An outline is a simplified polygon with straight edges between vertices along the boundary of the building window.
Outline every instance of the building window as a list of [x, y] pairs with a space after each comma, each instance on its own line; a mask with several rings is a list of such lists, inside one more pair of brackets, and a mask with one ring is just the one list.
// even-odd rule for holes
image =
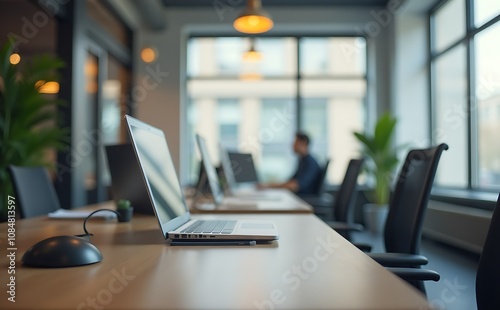
[[[295, 132], [299, 129], [309, 134], [312, 140], [312, 154], [322, 163], [328, 158], [334, 162], [326, 179], [331, 183], [340, 183], [349, 159], [358, 155], [359, 147], [351, 132], [364, 129], [364, 124], [367, 82], [366, 65], [366, 43], [363, 37], [267, 37], [251, 39], [247, 37], [193, 37], [188, 40], [186, 86], [188, 98], [188, 135], [191, 141], [188, 146], [190, 182], [194, 182], [198, 175], [199, 158], [194, 143], [194, 133], [205, 135], [211, 157], [215, 164], [219, 162], [218, 146], [219, 142], [228, 149], [252, 153], [262, 181], [284, 181], [292, 175], [296, 166], [296, 157], [293, 153], [292, 146]], [[251, 57], [246, 53], [253, 46], [258, 54]]]
[[500, 45], [498, 39], [500, 35], [500, 5], [499, 1], [479, 0], [450, 0], [441, 2], [430, 12], [431, 37], [431, 55], [430, 62], [431, 68], [433, 127], [434, 141], [449, 143], [451, 152], [444, 154], [445, 160], [441, 161], [436, 178], [436, 184], [445, 187], [484, 190], [498, 190], [500, 186], [500, 148], [495, 138], [500, 129], [500, 86]]

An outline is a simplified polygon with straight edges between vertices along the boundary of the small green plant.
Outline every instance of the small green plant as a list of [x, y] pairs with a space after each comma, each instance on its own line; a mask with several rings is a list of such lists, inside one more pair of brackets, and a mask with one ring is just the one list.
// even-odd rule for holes
[[119, 200], [117, 204], [117, 208], [121, 210], [126, 210], [130, 208], [131, 206], [131, 205], [130, 201], [125, 199], [120, 199], [122, 200]]
[[388, 204], [390, 195], [390, 188], [394, 170], [398, 164], [397, 148], [392, 145], [392, 139], [397, 120], [388, 113], [380, 117], [375, 126], [373, 134], [365, 132], [365, 133], [354, 132], [355, 137], [363, 144], [362, 153], [367, 160], [365, 162], [365, 168], [369, 175], [373, 177], [375, 181], [375, 187], [371, 197], [368, 199], [373, 203], [380, 205], [384, 205]]
[[0, 215], [5, 216], [7, 208], [4, 197], [12, 194], [12, 185], [7, 171], [8, 165], [27, 166], [44, 166], [54, 169], [55, 165], [46, 152], [50, 150], [61, 150], [68, 146], [68, 129], [60, 127], [60, 120], [57, 107], [64, 103], [55, 96], [40, 93], [40, 89], [46, 81], [59, 81], [58, 71], [65, 65], [60, 59], [49, 55], [39, 55], [15, 65], [11, 64], [9, 59], [14, 50], [14, 43], [9, 41], [0, 51], [0, 198]]

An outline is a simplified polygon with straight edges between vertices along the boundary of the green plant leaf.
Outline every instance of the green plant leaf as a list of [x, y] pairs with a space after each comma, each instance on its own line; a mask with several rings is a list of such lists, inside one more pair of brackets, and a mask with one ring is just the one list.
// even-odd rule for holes
[[[63, 62], [54, 56], [48, 55], [34, 56], [21, 66], [11, 65], [9, 59], [13, 49], [11, 42], [7, 42], [0, 51], [0, 193], [0, 197], [5, 197], [5, 193], [11, 193], [12, 186], [7, 171], [8, 165], [29, 166], [54, 166], [46, 156], [48, 150], [60, 150], [67, 147], [69, 129], [59, 127], [60, 119], [57, 113], [57, 107], [63, 103], [54, 95], [46, 95], [39, 93], [38, 87], [34, 84], [40, 80], [49, 81], [58, 81], [59, 77], [58, 70], [64, 66]], [[5, 213], [5, 204], [0, 204], [0, 212]]]
[[397, 155], [397, 148], [392, 145], [392, 140], [397, 120], [388, 113], [384, 113], [377, 121], [373, 130], [373, 134], [354, 132], [354, 136], [362, 143], [362, 153], [366, 160], [364, 166], [364, 171], [374, 180], [375, 184], [373, 191], [369, 198], [373, 202], [377, 204], [387, 204], [389, 200], [391, 182], [393, 177], [393, 173], [399, 161]]
[[378, 121], [376, 125], [375, 130], [374, 138], [375, 144], [378, 149], [384, 150], [390, 146], [391, 140], [395, 127], [396, 123], [396, 119], [391, 117], [390, 113], [385, 113]]

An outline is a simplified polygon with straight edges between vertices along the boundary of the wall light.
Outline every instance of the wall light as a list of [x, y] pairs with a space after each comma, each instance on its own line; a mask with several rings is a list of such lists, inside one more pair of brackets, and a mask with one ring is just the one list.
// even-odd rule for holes
[[49, 81], [47, 82], [43, 80], [40, 80], [35, 83], [35, 87], [38, 88], [39, 93], [48, 94], [56, 94], [59, 92], [60, 86], [58, 82], [53, 81]]
[[261, 0], [247, 0], [247, 5], [245, 9], [239, 17], [234, 21], [233, 25], [236, 30], [243, 33], [254, 34], [258, 34], [263, 33], [268, 31], [272, 28], [274, 24], [269, 14], [260, 7], [262, 7]]
[[144, 47], [141, 51], [140, 55], [142, 60], [146, 63], [151, 63], [155, 61], [157, 59], [158, 55], [156, 48], [152, 47]]
[[14, 65], [15, 65], [19, 64], [21, 60], [21, 56], [17, 53], [12, 53], [14, 54], [11, 54], [9, 59], [11, 64]]

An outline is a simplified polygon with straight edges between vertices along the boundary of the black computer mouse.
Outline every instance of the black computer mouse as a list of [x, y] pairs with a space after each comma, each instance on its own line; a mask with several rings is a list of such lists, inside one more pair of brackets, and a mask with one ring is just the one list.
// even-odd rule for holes
[[99, 250], [94, 245], [88, 241], [86, 239], [74, 236], [55, 236], [43, 240], [37, 243], [25, 252], [22, 258], [22, 262], [24, 266], [40, 267], [57, 268], [79, 266], [96, 263], [101, 261], [103, 257]]

